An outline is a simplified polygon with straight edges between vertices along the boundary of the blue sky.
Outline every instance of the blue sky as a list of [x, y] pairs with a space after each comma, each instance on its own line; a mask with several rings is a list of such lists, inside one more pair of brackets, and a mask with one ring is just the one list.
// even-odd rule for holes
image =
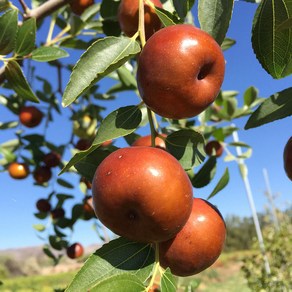
[[[292, 184], [286, 176], [283, 167], [283, 149], [292, 133], [292, 118], [290, 117], [255, 129], [239, 131], [239, 139], [253, 147], [253, 156], [246, 161], [248, 168], [248, 174], [256, 205], [258, 211], [263, 211], [267, 204], [267, 200], [264, 194], [265, 188], [265, 182], [263, 176], [263, 167], [268, 170], [272, 192], [277, 195], [275, 202], [278, 207], [283, 209], [291, 203]], [[282, 80], [275, 80], [263, 70], [253, 53], [250, 40], [252, 20], [257, 5], [243, 2], [236, 0], [232, 21], [227, 36], [236, 40], [237, 44], [232, 48], [224, 53], [227, 62], [225, 80], [222, 87], [223, 90], [234, 90], [239, 91], [238, 99], [241, 104], [244, 91], [251, 86], [257, 87], [261, 97], [267, 97], [276, 92], [292, 86], [292, 75]], [[48, 189], [40, 187], [33, 187], [33, 180], [31, 176], [25, 180], [21, 181], [11, 180], [7, 173], [0, 173], [0, 249], [23, 246], [39, 245], [43, 243], [36, 235], [32, 225], [43, 222], [36, 219], [33, 215], [36, 200], [48, 194], [52, 190], [56, 188], [56, 184], [52, 183]], [[213, 183], [202, 189], [194, 189], [194, 196], [206, 198], [213, 189], [215, 184], [223, 173], [224, 169], [228, 166], [230, 175], [230, 184], [209, 202], [218, 206], [224, 217], [233, 214], [241, 216], [250, 216], [251, 214], [243, 183], [240, 177], [237, 165], [233, 162], [223, 163], [223, 157], [218, 165], [217, 172]], [[70, 139], [71, 125], [62, 117], [55, 115], [55, 123], [47, 130], [47, 138], [57, 144], [62, 144]], [[79, 222], [76, 226], [72, 241], [79, 241], [85, 245], [99, 242], [95, 233], [91, 228], [91, 224]], [[104, 103], [108, 108], [106, 114], [121, 106], [138, 103], [138, 98], [128, 91], [119, 95], [116, 102]], [[1, 106], [0, 111], [1, 121], [7, 122], [16, 118]], [[82, 199], [83, 195], [77, 187], [71, 193], [76, 196], [76, 200], [68, 201], [66, 213], [73, 203]], [[13, 131], [1, 131], [0, 143], [15, 137]], [[236, 125], [242, 130], [246, 122], [246, 118], [235, 120]], [[44, 133], [43, 123], [35, 130], [28, 130], [27, 133]], [[102, 91], [107, 89], [111, 83], [104, 79], [100, 84]], [[46, 64], [40, 63], [38, 70], [49, 70]], [[148, 134], [150, 128], [146, 127], [140, 130], [140, 134]], [[122, 148], [125, 144], [122, 139], [115, 143]], [[60, 192], [69, 193], [66, 189], [59, 188]], [[69, 116], [69, 111], [64, 109], [65, 117]], [[75, 59], [82, 52], [78, 51], [74, 55]], [[69, 76], [64, 76], [64, 82], [68, 81]], [[54, 82], [54, 75], [49, 78]], [[54, 170], [54, 177], [59, 170]], [[78, 182], [77, 177], [73, 184]]]

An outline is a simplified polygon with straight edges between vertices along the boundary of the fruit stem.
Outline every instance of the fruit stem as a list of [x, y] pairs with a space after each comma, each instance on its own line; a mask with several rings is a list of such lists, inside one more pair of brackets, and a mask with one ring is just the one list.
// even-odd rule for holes
[[138, 29], [140, 37], [140, 39], [142, 47], [144, 47], [146, 43], [145, 33], [144, 20], [144, 0], [139, 0], [139, 24]]
[[160, 270], [159, 255], [159, 244], [157, 243], [155, 243], [155, 264], [154, 264], [152, 276], [149, 284], [146, 289], [146, 291], [150, 291], [150, 290], [152, 287], [154, 283], [156, 277]]
[[155, 144], [155, 139], [157, 135], [157, 132], [154, 125], [153, 117], [153, 113], [147, 106], [147, 113], [150, 126], [151, 136], [151, 146], [153, 147], [157, 146]]

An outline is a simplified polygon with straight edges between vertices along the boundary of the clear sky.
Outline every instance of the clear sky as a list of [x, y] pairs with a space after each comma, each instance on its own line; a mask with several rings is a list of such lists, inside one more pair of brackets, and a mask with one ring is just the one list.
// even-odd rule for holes
[[[263, 211], [267, 204], [267, 199], [264, 194], [266, 188], [263, 176], [263, 167], [268, 170], [272, 192], [277, 195], [275, 202], [278, 207], [282, 209], [291, 204], [292, 184], [286, 176], [283, 167], [283, 148], [292, 133], [292, 118], [290, 117], [264, 126], [246, 131], [242, 129], [246, 122], [246, 118], [235, 120], [236, 125], [243, 130], [239, 131], [239, 139], [253, 147], [253, 156], [246, 161], [249, 172], [249, 178], [256, 206], [258, 211]], [[227, 62], [225, 79], [222, 89], [239, 91], [238, 101], [242, 104], [242, 97], [245, 90], [250, 86], [258, 87], [261, 97], [267, 97], [292, 85], [292, 75], [282, 80], [275, 80], [263, 70], [253, 53], [250, 40], [252, 20], [257, 5], [239, 1], [235, 1], [234, 13], [227, 36], [236, 40], [238, 44], [224, 53]], [[24, 246], [39, 245], [44, 242], [37, 237], [36, 233], [32, 227], [33, 224], [42, 223], [33, 216], [36, 200], [48, 194], [51, 190], [56, 189], [56, 184], [52, 184], [48, 189], [33, 185], [33, 180], [31, 176], [23, 181], [12, 180], [7, 173], [0, 173], [0, 249]], [[235, 162], [223, 163], [223, 157], [218, 165], [217, 172], [213, 183], [202, 189], [194, 189], [194, 196], [206, 198], [223, 173], [225, 167], [229, 166], [230, 180], [229, 185], [210, 201], [218, 207], [224, 217], [233, 214], [241, 216], [250, 216], [251, 214], [243, 183], [241, 179]], [[68, 110], [64, 109], [65, 117], [54, 115], [55, 122], [47, 131], [48, 140], [61, 145], [70, 139], [71, 125], [66, 119], [69, 115]], [[72, 241], [80, 241], [85, 245], [98, 242], [97, 236], [91, 228], [91, 224], [79, 222], [76, 227]], [[130, 91], [119, 95], [116, 101], [103, 104], [108, 107], [106, 114], [121, 106], [138, 103], [138, 99]], [[83, 195], [77, 187], [72, 191], [59, 187], [60, 192], [76, 195], [76, 200], [68, 201], [66, 213], [75, 201], [80, 201]], [[0, 106], [0, 112], [1, 122], [16, 120], [15, 116], [11, 115], [4, 107]], [[15, 137], [13, 131], [1, 131], [0, 138], [0, 144]], [[45, 125], [41, 124], [37, 129], [27, 130], [27, 133], [43, 133]], [[102, 92], [110, 86], [109, 80], [104, 80], [100, 83]], [[47, 65], [39, 62], [38, 71], [49, 70]], [[121, 147], [126, 146], [122, 138], [115, 143]], [[141, 134], [149, 134], [149, 127], [140, 130]], [[48, 77], [54, 82], [55, 75]], [[69, 76], [65, 76], [64, 82], [68, 81]], [[80, 50], [74, 56], [81, 55]], [[73, 183], [78, 183], [77, 176]], [[57, 176], [57, 169], [53, 175]]]

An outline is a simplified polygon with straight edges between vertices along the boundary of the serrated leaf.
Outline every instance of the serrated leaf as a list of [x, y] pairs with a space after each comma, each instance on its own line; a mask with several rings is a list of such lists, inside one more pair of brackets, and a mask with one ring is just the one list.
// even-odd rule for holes
[[173, 4], [178, 15], [181, 19], [183, 19], [185, 18], [187, 14], [191, 9], [194, 4], [195, 0], [173, 0]]
[[280, 30], [276, 28], [292, 16], [292, 6], [290, 0], [279, 0], [275, 1], [267, 0], [262, 0], [255, 13], [252, 31], [252, 46], [258, 60], [262, 66], [272, 77], [277, 79], [282, 78], [292, 73], [292, 29]]
[[[129, 275], [127, 274], [135, 275], [139, 281], [144, 282], [149, 276], [151, 272], [154, 260], [154, 252], [150, 244], [135, 243], [123, 238], [119, 238], [104, 245], [89, 257], [88, 259], [69, 285], [65, 292], [86, 291], [93, 289], [91, 288], [96, 288], [107, 280], [119, 275]], [[106, 292], [111, 290], [102, 290]]]
[[197, 172], [192, 180], [192, 185], [196, 188], [201, 188], [209, 184], [214, 177], [216, 173], [216, 157], [210, 157], [204, 164], [198, 172]]
[[135, 131], [140, 124], [142, 119], [142, 115], [141, 111], [138, 106], [125, 106], [127, 107], [122, 107], [114, 111], [105, 118], [102, 122], [99, 128], [96, 136], [91, 146], [88, 150], [80, 152], [74, 155], [74, 156], [62, 170], [60, 174], [64, 172], [91, 153], [96, 149], [104, 142], [108, 140], [112, 140], [120, 137], [125, 136]]
[[248, 88], [244, 93], [244, 105], [249, 106], [258, 98], [258, 90], [254, 87], [252, 86]]
[[184, 130], [180, 130], [173, 133], [167, 136], [166, 141], [166, 147], [169, 152], [178, 160], [184, 169], [190, 169], [194, 166], [196, 166], [200, 164], [204, 161], [205, 157], [204, 142], [205, 144], [204, 138], [202, 134], [193, 130], [186, 129]]
[[58, 184], [66, 188], [73, 189], [74, 187], [72, 184], [60, 178], [58, 178], [57, 181]]
[[36, 32], [36, 19], [34, 18], [29, 18], [28, 20], [24, 21], [22, 25], [20, 26], [17, 34], [15, 51], [17, 55], [24, 56], [32, 52], [35, 46]]
[[276, 93], [265, 100], [250, 117], [245, 125], [245, 129], [254, 128], [274, 121], [280, 119], [287, 117], [292, 115], [292, 86], [280, 92]]
[[111, 72], [118, 68], [133, 56], [140, 52], [140, 46], [135, 40], [125, 37], [106, 37], [93, 43], [81, 57], [73, 69], [69, 82], [66, 87], [63, 97], [63, 106], [67, 106], [74, 102], [77, 98], [91, 87], [98, 81]]
[[236, 42], [236, 41], [232, 39], [228, 38], [225, 38], [221, 45], [221, 49], [224, 51], [228, 49], [237, 43]]
[[167, 268], [163, 273], [161, 279], [160, 285], [161, 287], [161, 292], [176, 292], [176, 282], [174, 277], [171, 272], [169, 268]]
[[220, 46], [224, 39], [229, 26], [233, 9], [234, 0], [199, 0], [198, 7], [198, 16], [200, 24], [201, 29], [205, 31], [211, 35], [215, 39]]
[[46, 228], [46, 226], [42, 224], [34, 224], [33, 227], [34, 229], [40, 232], [44, 231]]
[[14, 9], [8, 11], [1, 16], [0, 17], [0, 55], [6, 55], [10, 53], [14, 50], [15, 46], [16, 37], [18, 29], [18, 10]]
[[47, 62], [55, 60], [66, 57], [70, 56], [69, 55], [66, 51], [60, 48], [56, 47], [40, 47], [31, 52], [32, 53], [31, 58], [36, 61], [41, 62]]
[[15, 61], [9, 61], [5, 67], [5, 75], [10, 85], [15, 92], [23, 99], [38, 103], [39, 101], [38, 99], [33, 92], [24, 75], [19, 64]]
[[224, 188], [225, 188], [229, 181], [229, 173], [228, 168], [226, 168], [224, 173], [217, 184], [212, 192], [208, 197], [207, 200], [208, 200], [213, 197]]

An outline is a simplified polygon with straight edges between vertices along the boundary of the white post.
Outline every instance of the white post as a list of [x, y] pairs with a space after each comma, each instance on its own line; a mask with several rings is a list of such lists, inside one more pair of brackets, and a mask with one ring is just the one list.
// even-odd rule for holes
[[270, 208], [272, 213], [272, 219], [273, 219], [276, 230], [279, 231], [279, 224], [276, 212], [276, 207], [275, 209], [274, 201], [272, 195], [271, 187], [270, 186], [268, 174], [267, 169], [264, 168], [263, 171], [263, 173], [265, 181], [267, 191], [266, 192], [270, 204]]
[[[269, 262], [267, 257], [266, 254], [263, 237], [262, 234], [259, 222], [253, 197], [249, 181], [247, 171], [245, 174], [244, 170], [248, 170], [247, 169], [243, 159], [239, 158], [237, 161], [240, 171], [245, 187], [246, 192], [251, 210], [258, 240], [261, 251], [263, 255], [265, 267], [267, 274], [271, 273]], [[236, 130], [233, 133], [233, 138], [234, 142], [239, 142], [238, 134]], [[242, 155], [241, 147], [240, 146], [236, 146], [236, 151], [238, 156]]]

